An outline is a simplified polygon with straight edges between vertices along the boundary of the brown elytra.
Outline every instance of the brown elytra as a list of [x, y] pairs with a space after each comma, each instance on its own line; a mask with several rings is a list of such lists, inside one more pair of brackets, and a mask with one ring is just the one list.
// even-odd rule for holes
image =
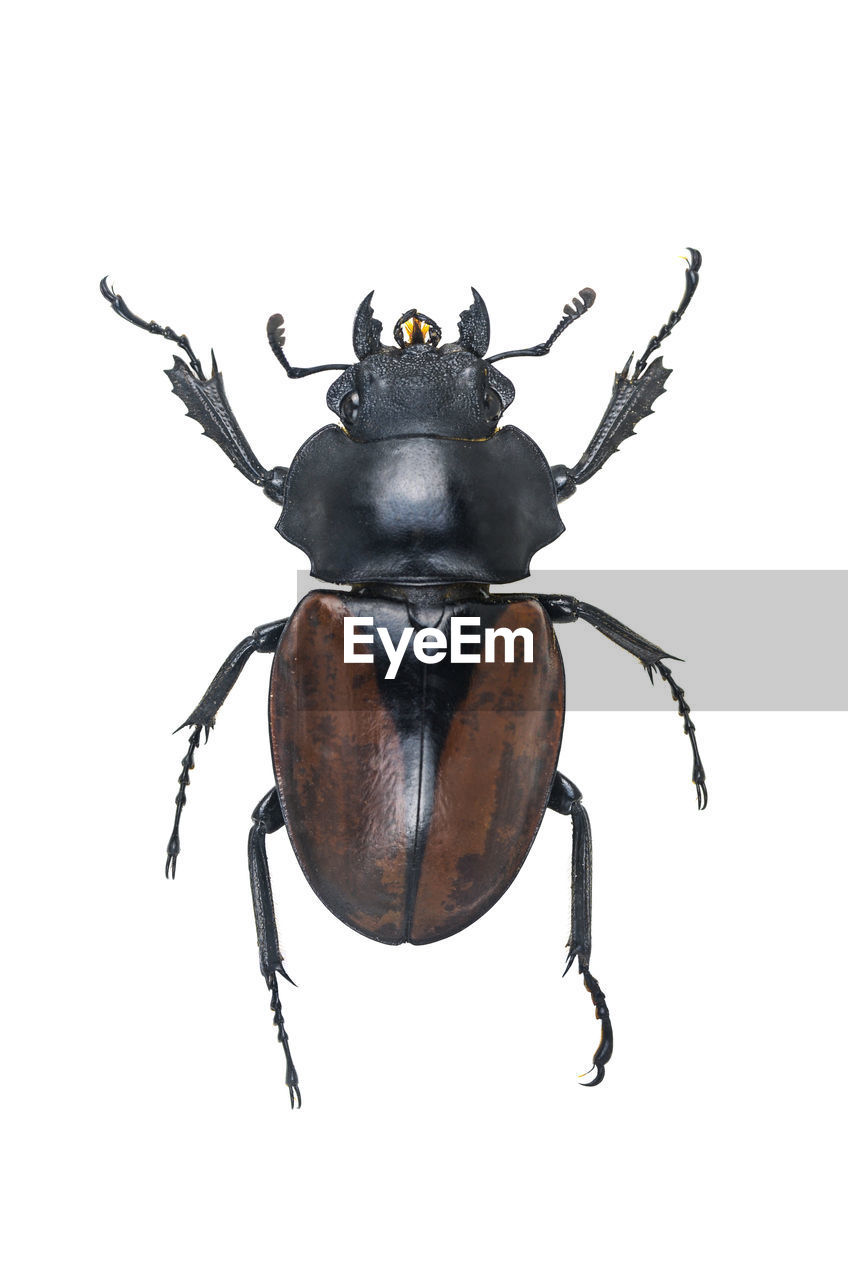
[[[560, 748], [564, 714], [564, 675], [553, 627], [536, 599], [489, 596], [423, 609], [401, 599], [322, 591], [307, 595], [292, 616], [278, 646], [270, 681], [270, 725], [275, 774], [289, 836], [308, 883], [331, 911], [357, 931], [385, 943], [429, 943], [456, 933], [476, 920], [502, 896], [524, 862], [545, 811]], [[345, 663], [343, 655], [343, 619], [348, 615], [373, 619], [373, 627], [386, 627], [395, 646], [404, 627], [435, 627], [445, 632], [452, 616], [479, 617], [481, 628], [527, 628], [533, 635], [533, 662], [523, 662], [523, 640], [516, 641], [515, 661], [506, 661], [503, 644], [497, 643], [494, 661], [466, 664], [445, 659], [431, 665], [418, 661], [409, 645], [395, 679], [386, 678], [387, 658], [375, 635], [373, 664]]]

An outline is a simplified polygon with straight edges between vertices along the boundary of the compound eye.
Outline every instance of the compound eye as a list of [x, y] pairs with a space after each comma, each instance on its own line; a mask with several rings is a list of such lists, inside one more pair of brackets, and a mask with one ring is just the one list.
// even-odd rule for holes
[[343, 399], [341, 403], [339, 412], [341, 420], [346, 426], [351, 427], [355, 425], [359, 415], [360, 397], [358, 392], [354, 391], [347, 394]]
[[503, 404], [500, 398], [497, 394], [491, 387], [487, 386], [483, 396], [483, 402], [487, 421], [497, 421], [503, 411]]

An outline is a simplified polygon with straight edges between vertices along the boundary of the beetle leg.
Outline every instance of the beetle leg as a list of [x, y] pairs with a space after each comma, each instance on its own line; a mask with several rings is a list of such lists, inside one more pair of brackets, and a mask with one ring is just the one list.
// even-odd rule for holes
[[568, 596], [539, 596], [540, 601], [554, 622], [571, 622], [582, 618], [614, 643], [636, 657], [648, 673], [652, 683], [654, 672], [658, 673], [669, 688], [683, 722], [683, 731], [689, 739], [693, 760], [692, 780], [696, 790], [698, 809], [705, 809], [708, 801], [705, 770], [699, 752], [689, 706], [684, 699], [684, 690], [677, 684], [663, 659], [679, 660], [597, 607]]
[[[181, 771], [178, 781], [178, 792], [175, 799], [176, 811], [173, 829], [167, 846], [166, 877], [174, 878], [180, 847], [179, 829], [182, 811], [187, 801], [187, 787], [191, 784], [190, 772], [194, 767], [194, 755], [199, 744], [203, 726], [199, 724], [193, 727], [186, 753], [181, 762]], [[210, 727], [206, 727], [207, 740]]]
[[624, 441], [635, 434], [636, 425], [653, 412], [653, 404], [664, 391], [670, 372], [659, 357], [648, 365], [649, 359], [679, 322], [690, 302], [698, 285], [702, 258], [698, 250], [689, 248], [683, 298], [676, 309], [671, 312], [667, 321], [652, 338], [631, 372], [633, 351], [614, 379], [612, 396], [598, 427], [578, 462], [571, 468], [558, 465], [553, 468], [557, 501], [561, 502], [573, 495], [577, 487], [593, 477], [617, 451]]
[[279, 996], [277, 973], [292, 982], [285, 970], [279, 944], [265, 843], [266, 834], [280, 829], [285, 824], [276, 788], [271, 789], [253, 811], [253, 822], [248, 839], [248, 859], [261, 971], [269, 990], [274, 1023], [286, 1060], [286, 1079], [292, 1108], [302, 1106], [297, 1072], [291, 1054]]
[[590, 1087], [598, 1084], [604, 1079], [606, 1064], [610, 1061], [613, 1050], [613, 1031], [605, 996], [589, 967], [591, 950], [592, 866], [592, 848], [591, 829], [587, 812], [582, 804], [582, 793], [564, 774], [556, 773], [548, 806], [556, 812], [570, 816], [572, 821], [572, 892], [571, 925], [565, 975], [576, 959], [578, 963], [578, 970], [591, 997], [597, 1018], [601, 1023], [601, 1039], [593, 1057], [594, 1079], [585, 1083]]
[[186, 754], [181, 762], [174, 824], [167, 848], [166, 877], [174, 878], [181, 845], [179, 831], [182, 812], [187, 800], [186, 792], [191, 780], [189, 775], [194, 766], [195, 753], [200, 743], [201, 734], [205, 733], [204, 741], [208, 741], [210, 731], [214, 727], [217, 714], [239, 677], [250, 656], [256, 652], [271, 653], [275, 651], [288, 619], [282, 619], [256, 628], [251, 635], [242, 640], [224, 661], [197, 706], [175, 732], [188, 727], [192, 729]]
[[660, 660], [653, 663], [644, 663], [652, 684], [654, 669], [668, 685], [672, 696], [678, 708], [678, 712], [684, 723], [684, 732], [689, 738], [693, 756], [693, 767], [692, 780], [696, 787], [699, 810], [707, 807], [708, 798], [705, 772], [698, 748], [695, 733], [695, 727], [689, 714], [690, 708], [683, 696], [685, 691], [675, 681], [668, 666]]
[[162, 336], [178, 345], [187, 354], [192, 370], [198, 378], [204, 379], [204, 373], [200, 362], [193, 351], [189, 341], [185, 334], [179, 335], [169, 326], [163, 327], [152, 321], [148, 323], [132, 312], [120, 295], [116, 294], [113, 288], [108, 284], [108, 276], [102, 279], [100, 283], [101, 293], [117, 314], [132, 324], [157, 336]]
[[288, 620], [284, 618], [258, 627], [238, 644], [224, 661], [198, 704], [177, 730], [190, 726], [201, 726], [208, 731], [214, 726], [216, 715], [234, 686], [249, 658], [255, 653], [274, 653]]

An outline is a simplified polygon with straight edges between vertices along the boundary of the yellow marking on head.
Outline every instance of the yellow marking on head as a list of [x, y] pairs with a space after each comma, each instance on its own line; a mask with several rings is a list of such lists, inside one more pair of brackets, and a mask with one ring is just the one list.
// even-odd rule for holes
[[431, 326], [427, 323], [419, 320], [418, 316], [414, 316], [403, 324], [407, 337], [407, 345], [422, 343], [427, 339]]

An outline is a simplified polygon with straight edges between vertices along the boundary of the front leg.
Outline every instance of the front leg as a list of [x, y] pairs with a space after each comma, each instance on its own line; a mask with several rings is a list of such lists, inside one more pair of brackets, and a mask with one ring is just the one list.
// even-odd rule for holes
[[237, 681], [249, 658], [255, 653], [274, 653], [287, 622], [287, 618], [258, 627], [235, 647], [221, 666], [198, 704], [177, 730], [187, 727], [192, 729], [186, 753], [181, 762], [174, 826], [167, 846], [166, 877], [174, 878], [180, 847], [179, 829], [182, 811], [186, 803], [191, 771], [194, 767], [194, 757], [203, 734], [207, 741], [218, 712]]
[[673, 699], [683, 720], [683, 728], [690, 741], [693, 757], [692, 781], [696, 787], [698, 808], [706, 808], [708, 797], [704, 768], [697, 745], [694, 724], [690, 717], [690, 708], [684, 698], [684, 691], [676, 682], [664, 659], [679, 660], [600, 609], [569, 596], [540, 596], [540, 601], [554, 622], [572, 622], [582, 618], [614, 643], [639, 659], [652, 681], [655, 671], [668, 685]]
[[176, 356], [172, 368], [165, 371], [172, 385], [172, 390], [187, 408], [187, 414], [202, 426], [204, 434], [214, 441], [238, 470], [249, 480], [260, 487], [271, 500], [282, 505], [287, 468], [278, 467], [268, 470], [261, 465], [241, 429], [229, 404], [213, 351], [211, 376], [207, 379], [186, 335], [179, 335], [172, 328], [143, 320], [132, 311], [121, 296], [112, 289], [105, 277], [100, 283], [101, 292], [117, 314], [136, 327], [174, 342], [188, 355], [189, 363]]
[[575, 493], [577, 486], [591, 478], [618, 449], [620, 444], [635, 433], [636, 423], [653, 412], [653, 404], [663, 392], [671, 370], [664, 367], [661, 357], [648, 364], [648, 359], [660, 346], [680, 320], [697, 288], [702, 257], [697, 249], [689, 249], [684, 295], [677, 309], [671, 312], [667, 321], [649, 343], [630, 375], [632, 353], [620, 373], [615, 373], [612, 397], [599, 425], [589, 444], [575, 467], [557, 465], [551, 468], [558, 501], [563, 501]]

